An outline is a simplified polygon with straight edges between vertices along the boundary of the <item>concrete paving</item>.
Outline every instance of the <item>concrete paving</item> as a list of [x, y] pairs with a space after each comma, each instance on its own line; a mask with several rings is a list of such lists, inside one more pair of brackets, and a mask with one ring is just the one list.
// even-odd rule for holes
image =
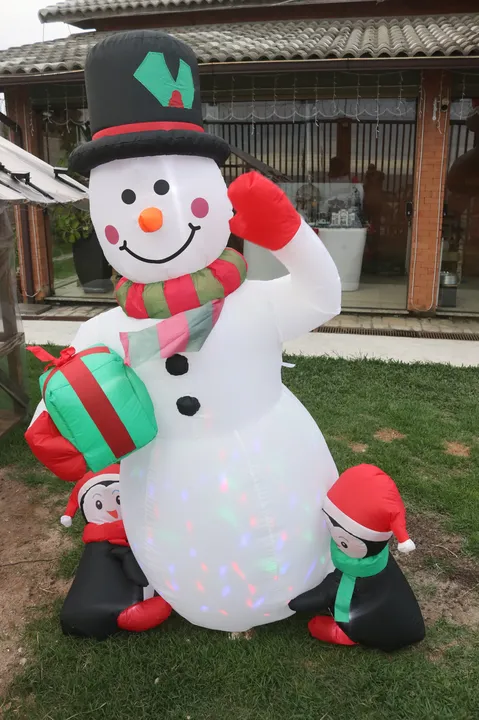
[[438, 339], [425, 339], [406, 337], [365, 336], [349, 334], [337, 334], [311, 333], [298, 339], [285, 344], [285, 352], [293, 355], [342, 357], [348, 359], [368, 358], [389, 361], [398, 361], [404, 363], [432, 363], [449, 364], [455, 366], [479, 366], [479, 342]]
[[33, 345], [38, 345], [53, 344], [63, 346], [71, 344], [79, 328], [81, 323], [74, 321], [69, 321], [27, 320], [23, 320], [23, 326], [27, 343]]
[[[428, 318], [420, 318], [404, 315], [357, 315], [344, 312], [327, 323], [328, 327], [346, 329], [393, 330], [415, 332], [433, 332], [439, 334], [456, 333], [479, 334], [479, 318], [446, 317]], [[113, 305], [89, 305], [85, 303], [76, 305], [21, 305], [21, 311], [25, 321], [38, 317], [43, 321], [82, 321], [95, 316], [111, 308]]]
[[[388, 361], [397, 361], [405, 363], [414, 363], [419, 362], [449, 364], [456, 366], [479, 366], [479, 342], [436, 339], [425, 339], [346, 334], [324, 333], [311, 333], [284, 345], [285, 351], [293, 355], [342, 357], [347, 359], [372, 358]], [[45, 344], [49, 343], [64, 346], [72, 343], [80, 323], [76, 321], [23, 320], [27, 343], [32, 344]]]

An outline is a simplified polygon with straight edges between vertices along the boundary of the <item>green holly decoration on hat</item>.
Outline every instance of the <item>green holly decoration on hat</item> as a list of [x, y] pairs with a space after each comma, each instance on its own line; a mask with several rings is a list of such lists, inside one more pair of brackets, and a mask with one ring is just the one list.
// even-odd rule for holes
[[133, 75], [160, 103], [164, 107], [174, 107], [191, 109], [194, 101], [195, 89], [191, 67], [181, 58], [176, 79], [174, 79], [168, 67], [163, 53], [155, 52], [149, 52]]

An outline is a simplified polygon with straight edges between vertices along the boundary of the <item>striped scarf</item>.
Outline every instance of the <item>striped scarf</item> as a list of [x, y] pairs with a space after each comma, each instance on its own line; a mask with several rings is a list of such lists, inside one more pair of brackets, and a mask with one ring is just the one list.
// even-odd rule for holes
[[156, 318], [165, 319], [225, 297], [236, 290], [245, 280], [247, 267], [246, 262], [241, 254], [230, 248], [226, 248], [219, 258], [207, 267], [194, 273], [170, 280], [147, 284], [135, 283], [124, 278], [120, 280], [116, 288], [116, 298], [126, 315], [138, 319]]
[[122, 278], [116, 288], [117, 301], [128, 316], [139, 319], [156, 318], [162, 321], [154, 325], [133, 333], [120, 332], [120, 338], [125, 354], [125, 364], [135, 367], [157, 355], [166, 359], [179, 352], [192, 352], [200, 350], [220, 316], [224, 303], [224, 298], [239, 288], [245, 279], [247, 268], [246, 262], [241, 254], [227, 247], [220, 257], [205, 269], [174, 279], [145, 285]]

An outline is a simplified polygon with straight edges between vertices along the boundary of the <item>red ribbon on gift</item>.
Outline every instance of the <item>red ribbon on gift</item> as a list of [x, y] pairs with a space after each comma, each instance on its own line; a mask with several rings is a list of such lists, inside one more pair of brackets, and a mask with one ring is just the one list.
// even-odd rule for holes
[[43, 362], [47, 363], [45, 370], [52, 368], [57, 368], [61, 367], [71, 360], [76, 355], [76, 351], [74, 347], [68, 347], [60, 351], [60, 357], [56, 358], [41, 347], [37, 346], [28, 346], [27, 350], [33, 354], [38, 359]]
[[74, 359], [81, 358], [87, 355], [98, 353], [111, 353], [108, 347], [94, 347], [77, 353], [74, 347], [71, 346], [61, 350], [59, 359], [55, 357], [39, 346], [28, 346], [27, 350], [40, 360], [47, 363], [45, 370], [52, 369], [43, 386], [43, 398], [45, 394], [46, 387], [51, 378], [59, 369], [63, 368]]
[[44, 399], [47, 384], [55, 373], [60, 369], [86, 410], [95, 423], [104, 440], [112, 452], [115, 458], [119, 459], [132, 452], [136, 449], [134, 442], [126, 428], [121, 421], [109, 399], [86, 366], [82, 363], [67, 367], [71, 362], [91, 354], [104, 353], [111, 353], [107, 346], [93, 347], [77, 353], [74, 347], [69, 347], [61, 351], [60, 357], [56, 358], [39, 346], [29, 346], [28, 350], [43, 362], [47, 362], [46, 370], [52, 368], [43, 385], [43, 397]]

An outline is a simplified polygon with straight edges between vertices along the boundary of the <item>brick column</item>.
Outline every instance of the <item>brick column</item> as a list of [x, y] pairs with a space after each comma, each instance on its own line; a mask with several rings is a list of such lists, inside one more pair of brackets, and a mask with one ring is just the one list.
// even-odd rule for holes
[[412, 231], [409, 276], [408, 310], [417, 313], [430, 314], [436, 311], [440, 267], [444, 198], [449, 146], [449, 104], [444, 112], [440, 109], [442, 99], [450, 100], [451, 81], [449, 74], [441, 71], [423, 71], [420, 96], [418, 104], [416, 145], [415, 152], [415, 177]]
[[[36, 302], [41, 301], [51, 293], [51, 255], [48, 244], [50, 240], [47, 234], [43, 209], [34, 205], [28, 205], [28, 212], [30, 231], [29, 243], [32, 261], [33, 279], [33, 297], [26, 297], [23, 232], [19, 208], [15, 208], [15, 222], [20, 265], [20, 271], [24, 300], [28, 302]], [[7, 115], [22, 128], [24, 149], [38, 157], [43, 157], [43, 133], [41, 123], [31, 107], [27, 86], [14, 86], [6, 89], [5, 95], [7, 111]]]

